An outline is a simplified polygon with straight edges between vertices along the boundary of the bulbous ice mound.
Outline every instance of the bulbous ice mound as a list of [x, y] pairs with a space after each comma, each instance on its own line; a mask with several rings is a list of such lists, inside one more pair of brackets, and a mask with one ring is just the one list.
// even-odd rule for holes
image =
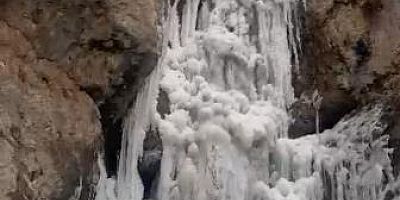
[[161, 200], [188, 200], [225, 199], [238, 200], [255, 199], [259, 200], [276, 199], [378, 199], [384, 197], [385, 183], [392, 182], [389, 154], [384, 147], [385, 137], [372, 137], [378, 129], [383, 130], [376, 122], [381, 115], [381, 108], [377, 107], [340, 123], [335, 128], [320, 135], [313, 135], [294, 140], [287, 139], [287, 131], [289, 119], [287, 109], [293, 101], [293, 90], [291, 86], [291, 67], [298, 62], [289, 59], [298, 55], [289, 48], [297, 38], [293, 33], [290, 19], [296, 14], [295, 5], [300, 2], [267, 0], [261, 1], [250, 1], [218, 0], [211, 5], [197, 1], [186, 1], [180, 21], [176, 13], [177, 4], [169, 6], [169, 15], [165, 22], [166, 40], [170, 47], [164, 49], [165, 56], [163, 62], [164, 72], [160, 87], [169, 95], [171, 114], [157, 122], [163, 141], [164, 151], [162, 160], [161, 173], [156, 198]]
[[[187, 200], [216, 199], [235, 199], [240, 200], [258, 198], [262, 189], [274, 184], [281, 175], [280, 170], [276, 169], [273, 155], [279, 138], [286, 138], [289, 119], [286, 108], [293, 102], [293, 90], [291, 86], [291, 59], [292, 54], [289, 42], [295, 40], [289, 20], [295, 12], [295, 2], [287, 1], [249, 1], [221, 0], [209, 2], [192, 0], [186, 1], [180, 19], [177, 14], [178, 1], [168, 7], [168, 17], [164, 20], [165, 41], [164, 56], [162, 61], [163, 76], [160, 82], [161, 89], [167, 93], [170, 101], [171, 113], [163, 119], [159, 118], [158, 125], [163, 142], [163, 156], [161, 166], [161, 173], [156, 199], [168, 200], [183, 199]], [[285, 197], [289, 192], [285, 188], [283, 179], [277, 192]]]

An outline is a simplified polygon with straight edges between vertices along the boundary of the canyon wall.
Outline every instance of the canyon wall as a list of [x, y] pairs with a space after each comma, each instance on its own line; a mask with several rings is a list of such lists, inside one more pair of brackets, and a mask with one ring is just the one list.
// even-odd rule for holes
[[[395, 147], [394, 159], [398, 164], [400, 152], [398, 148], [400, 136], [399, 129], [400, 120], [399, 116], [400, 62], [400, 1], [394, 0], [307, 0], [306, 10], [303, 16], [303, 34], [302, 63], [299, 69], [294, 71], [294, 84], [296, 95], [300, 100], [293, 106], [293, 114], [296, 120], [290, 131], [292, 138], [315, 132], [315, 111], [305, 104], [303, 100], [312, 96], [313, 91], [317, 89], [323, 98], [320, 110], [321, 122], [320, 126], [321, 130], [330, 128], [341, 118], [352, 110], [367, 104], [377, 102], [383, 102], [391, 108], [391, 115], [388, 119], [392, 125], [388, 132], [391, 136], [390, 146]], [[397, 165], [396, 172], [400, 171]]]
[[[93, 195], [97, 171], [96, 162], [99, 151], [105, 152], [107, 169], [109, 176], [115, 175], [122, 130], [122, 121], [144, 79], [154, 68], [158, 58], [157, 11], [159, 6], [157, 0], [0, 0], [0, 192], [0, 200], [41, 199], [90, 199]], [[398, 97], [400, 86], [400, 2], [396, 0], [308, 0], [301, 18], [303, 31], [302, 35], [301, 64], [298, 69], [293, 69], [295, 92], [299, 99], [293, 106], [292, 110], [295, 121], [289, 130], [292, 138], [315, 132], [315, 111], [302, 101], [311, 95], [316, 88], [323, 97], [321, 110], [321, 130], [330, 128], [342, 117], [352, 110], [375, 101], [385, 101], [391, 108], [389, 121], [392, 125], [388, 133], [392, 136], [390, 143], [393, 148], [400, 145], [400, 123]], [[394, 149], [395, 171], [399, 171], [400, 149]]]
[[[140, 0], [72, 0], [50, 1], [0, 0], [0, 7], [0, 156], [0, 200], [45, 199], [91, 199], [96, 182], [97, 166], [97, 152], [103, 151], [103, 142], [108, 143], [105, 150], [112, 160], [116, 158], [118, 142], [112, 138], [117, 138], [120, 131], [122, 119], [142, 81], [153, 68], [156, 61], [156, 1]], [[117, 165], [110, 161], [109, 166]]]

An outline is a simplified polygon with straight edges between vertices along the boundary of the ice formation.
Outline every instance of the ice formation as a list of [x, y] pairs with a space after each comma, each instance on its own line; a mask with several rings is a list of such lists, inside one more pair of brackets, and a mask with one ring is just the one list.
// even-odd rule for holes
[[[137, 171], [137, 162], [141, 155], [145, 131], [152, 125], [160, 132], [163, 144], [163, 151], [160, 173], [152, 198], [159, 200], [320, 200], [324, 199], [351, 200], [382, 200], [387, 186], [393, 182], [388, 149], [383, 148], [388, 139], [380, 135], [384, 127], [378, 123], [383, 108], [377, 106], [351, 118], [341, 121], [334, 129], [326, 131], [319, 135], [312, 135], [296, 139], [287, 139], [287, 131], [290, 118], [287, 111], [294, 99], [291, 77], [293, 67], [297, 65], [298, 49], [294, 46], [299, 43], [298, 28], [293, 22], [301, 2], [293, 0], [212, 0], [208, 1], [192, 0], [166, 2], [163, 17], [163, 48], [159, 64], [138, 96], [136, 103], [125, 123], [117, 180], [105, 178], [104, 168], [98, 187], [97, 200], [138, 200], [143, 198], [143, 186]], [[159, 89], [167, 93], [170, 101], [170, 114], [162, 117], [155, 112], [156, 96]]]

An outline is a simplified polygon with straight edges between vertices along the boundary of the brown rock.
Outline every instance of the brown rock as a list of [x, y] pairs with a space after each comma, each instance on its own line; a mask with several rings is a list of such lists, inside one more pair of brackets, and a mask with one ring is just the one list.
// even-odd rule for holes
[[[307, 5], [305, 29], [303, 34], [304, 56], [299, 76], [294, 79], [296, 96], [311, 94], [313, 90], [318, 89], [324, 98], [321, 108], [321, 129], [330, 128], [347, 113], [354, 109], [374, 101], [392, 102], [396, 108], [399, 97], [400, 81], [400, 36], [400, 1], [393, 0], [309, 0]], [[294, 138], [305, 134], [313, 133], [315, 116], [314, 112], [298, 103], [294, 109], [296, 121], [289, 131]], [[398, 144], [394, 141], [398, 134], [391, 131], [392, 139], [391, 144]], [[397, 126], [399, 120], [395, 119], [392, 126]], [[400, 164], [400, 160], [398, 157], [396, 162]], [[312, 123], [304, 123], [310, 120]]]
[[79, 91], [75, 84], [63, 72], [59, 70], [55, 64], [43, 59], [37, 59], [35, 53], [21, 32], [10, 27], [5, 22], [0, 22], [0, 60], [2, 64], [0, 76], [0, 117], [1, 121], [0, 132], [0, 138], [2, 151], [0, 173], [0, 179], [5, 181], [0, 191], [0, 199], [66, 199], [73, 193], [74, 187], [79, 185], [80, 177], [83, 183], [88, 183], [90, 171], [93, 166], [95, 145], [101, 133], [100, 125], [94, 102], [83, 92]]
[[[156, 1], [140, 0], [129, 1], [125, 0], [116, 1], [108, 0], [70, 0], [50, 1], [0, 0], [0, 151], [0, 199], [69, 199], [75, 192], [75, 188], [82, 184], [82, 189], [75, 198], [86, 199], [92, 195], [95, 178], [95, 162], [102, 131], [106, 139], [106, 153], [115, 159], [118, 153], [119, 135], [122, 120], [144, 79], [152, 70], [155, 65], [157, 56], [156, 41]], [[114, 160], [109, 166], [116, 165]]]
[[324, 98], [321, 110], [323, 124], [325, 120], [332, 121], [325, 128], [329, 128], [346, 113], [353, 109], [358, 105], [363, 105], [375, 99], [392, 96], [397, 96], [395, 91], [400, 85], [397, 84], [399, 79], [398, 73], [400, 68], [398, 68], [400, 37], [396, 37], [400, 34], [400, 3], [395, 0], [365, 0], [361, 1], [347, 0], [336, 1], [330, 0], [319, 1], [315, 0], [307, 1], [306, 26], [303, 39], [305, 51], [303, 65], [300, 69], [300, 76], [295, 81], [295, 89], [298, 96], [302, 93], [311, 93], [313, 89], [318, 89]]

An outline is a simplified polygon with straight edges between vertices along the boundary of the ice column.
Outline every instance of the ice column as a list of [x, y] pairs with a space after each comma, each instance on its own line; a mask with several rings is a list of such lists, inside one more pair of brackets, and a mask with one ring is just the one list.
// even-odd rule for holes
[[[163, 142], [163, 153], [157, 197], [160, 200], [206, 200], [210, 199], [227, 200], [245, 200], [257, 196], [261, 189], [274, 191], [281, 196], [281, 191], [269, 188], [275, 184], [280, 183], [280, 189], [285, 188], [285, 182], [279, 179], [281, 175], [272, 155], [276, 154], [277, 140], [286, 137], [289, 119], [286, 109], [293, 100], [291, 85], [291, 65], [288, 41], [288, 15], [293, 12], [289, 1], [245, 1], [225, 0], [205, 1], [189, 0], [184, 2], [182, 16], [178, 16], [177, 2], [169, 6], [165, 39], [170, 44], [168, 48], [164, 49], [163, 74], [160, 84], [161, 89], [169, 95], [171, 113], [158, 121], [158, 126]], [[272, 198], [273, 193], [263, 191]], [[315, 186], [310, 182], [309, 187]], [[309, 190], [304, 191], [308, 194]]]

